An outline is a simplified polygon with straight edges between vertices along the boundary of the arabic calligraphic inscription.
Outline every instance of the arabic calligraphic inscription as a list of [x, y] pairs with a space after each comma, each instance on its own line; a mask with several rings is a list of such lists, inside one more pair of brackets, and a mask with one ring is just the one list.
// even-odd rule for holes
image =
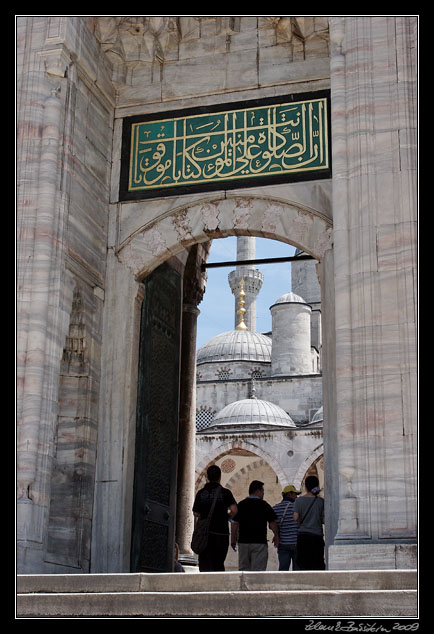
[[328, 116], [328, 100], [326, 96], [304, 100], [263, 104], [215, 112], [195, 112], [188, 111], [188, 115], [147, 119], [131, 120], [124, 130], [124, 146], [123, 192], [126, 198], [166, 195], [172, 192], [202, 191], [209, 188], [216, 189], [260, 183], [262, 178], [272, 182], [310, 178], [330, 176]]

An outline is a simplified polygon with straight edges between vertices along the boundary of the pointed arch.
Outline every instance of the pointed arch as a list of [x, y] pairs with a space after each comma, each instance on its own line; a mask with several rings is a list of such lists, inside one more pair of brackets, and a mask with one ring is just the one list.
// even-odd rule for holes
[[214, 457], [210, 459], [207, 458], [197, 463], [196, 470], [196, 485], [200, 481], [208, 467], [213, 464], [227, 454], [229, 454], [233, 451], [242, 447], [242, 449], [261, 459], [273, 469], [280, 482], [286, 482], [286, 478], [284, 470], [280, 464], [273, 455], [264, 450], [264, 448], [244, 437], [241, 441], [236, 440], [232, 437], [215, 448], [214, 453]]

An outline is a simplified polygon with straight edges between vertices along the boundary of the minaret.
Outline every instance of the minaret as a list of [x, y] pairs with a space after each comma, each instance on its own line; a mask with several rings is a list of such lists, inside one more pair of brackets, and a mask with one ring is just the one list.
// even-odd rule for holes
[[[235, 329], [239, 324], [239, 318], [237, 302], [241, 290], [240, 281], [244, 279], [244, 285], [243, 292], [245, 293], [244, 300], [245, 311], [244, 318], [244, 322], [248, 330], [256, 332], [256, 298], [262, 286], [263, 276], [261, 272], [256, 269], [255, 265], [240, 265], [228, 275], [229, 284], [236, 299], [235, 304]], [[237, 260], [242, 261], [255, 259], [256, 253], [256, 240], [254, 237], [240, 236], [237, 239]]]

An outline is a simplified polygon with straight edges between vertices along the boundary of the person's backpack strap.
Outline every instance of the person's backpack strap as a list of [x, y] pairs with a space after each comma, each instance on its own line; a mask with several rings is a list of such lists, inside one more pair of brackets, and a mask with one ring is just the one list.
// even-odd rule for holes
[[279, 523], [279, 526], [281, 526], [283, 525], [283, 521], [284, 519], [289, 506], [291, 504], [292, 500], [290, 500], [285, 508], [285, 510]]
[[300, 519], [299, 526], [300, 526], [306, 518], [310, 511], [313, 506], [314, 503], [317, 498], [315, 497], [312, 502], [308, 508], [307, 512], [305, 514], [301, 520]]
[[215, 488], [214, 493], [212, 505], [209, 513], [207, 518], [209, 523], [211, 519], [217, 499], [219, 490], [220, 490], [221, 486], [220, 484], [219, 486]]

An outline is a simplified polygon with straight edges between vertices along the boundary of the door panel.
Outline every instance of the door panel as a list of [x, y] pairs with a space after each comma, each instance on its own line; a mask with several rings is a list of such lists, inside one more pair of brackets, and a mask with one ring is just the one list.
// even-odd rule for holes
[[172, 570], [176, 519], [175, 515], [178, 431], [181, 298], [181, 276], [164, 263], [144, 280], [145, 294], [142, 307], [138, 383], [138, 397], [136, 421], [136, 440], [131, 567], [131, 571], [166, 572]]

